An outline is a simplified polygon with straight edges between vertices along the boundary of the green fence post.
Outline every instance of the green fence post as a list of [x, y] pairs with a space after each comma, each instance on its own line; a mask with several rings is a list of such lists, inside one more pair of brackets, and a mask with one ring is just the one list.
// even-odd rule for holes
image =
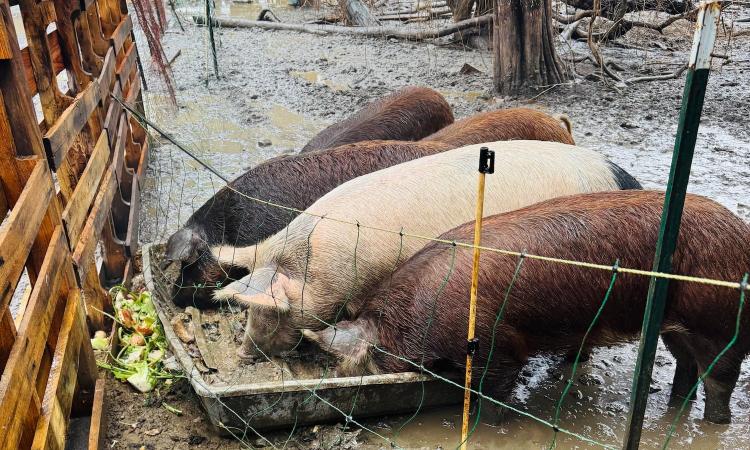
[[[711, 61], [711, 53], [714, 46], [720, 11], [720, 1], [712, 0], [701, 3], [699, 7], [695, 33], [691, 52], [670, 173], [655, 256], [653, 270], [657, 272], [670, 272], [673, 253], [676, 245], [697, 135]], [[624, 448], [629, 450], [638, 449], [647, 402], [656, 350], [664, 312], [669, 282], [663, 278], [651, 278], [643, 322], [638, 358], [636, 365], [631, 394], [631, 400], [627, 431]]]
[[213, 61], [213, 65], [214, 71], [216, 78], [219, 78], [219, 74], [217, 58], [215, 43], [213, 25], [213, 20], [211, 12], [211, 2], [214, 0], [206, 0], [205, 4], [206, 6], [206, 22], [208, 26], [209, 36]]

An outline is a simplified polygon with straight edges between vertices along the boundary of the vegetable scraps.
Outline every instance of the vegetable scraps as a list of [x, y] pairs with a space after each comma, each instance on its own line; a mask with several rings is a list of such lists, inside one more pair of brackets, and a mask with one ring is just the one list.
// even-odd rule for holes
[[[119, 285], [109, 290], [113, 299], [115, 315], [114, 320], [119, 324], [118, 335], [121, 348], [111, 364], [104, 362], [98, 362], [99, 366], [111, 371], [118, 380], [126, 381], [139, 391], [144, 393], [153, 390], [161, 380], [170, 380], [179, 376], [165, 369], [163, 361], [167, 353], [167, 342], [151, 298], [151, 293], [145, 290], [138, 293], [130, 291], [123, 286]], [[99, 350], [108, 348], [106, 333], [97, 332], [91, 342], [94, 348]]]

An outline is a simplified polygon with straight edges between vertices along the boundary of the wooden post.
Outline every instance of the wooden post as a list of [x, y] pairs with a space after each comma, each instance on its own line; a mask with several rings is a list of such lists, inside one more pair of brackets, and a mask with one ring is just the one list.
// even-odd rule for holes
[[470, 398], [470, 391], [472, 383], [472, 367], [473, 357], [478, 347], [479, 342], [475, 337], [476, 307], [478, 284], [481, 235], [485, 182], [485, 175], [494, 173], [494, 151], [490, 151], [487, 147], [480, 148], [479, 177], [475, 220], [474, 237], [473, 263], [469, 310], [469, 318], [467, 338], [467, 350], [465, 384], [463, 411], [461, 449], [465, 450], [467, 446], [469, 422]]
[[[682, 214], [709, 72], [720, 12], [720, 1], [713, 0], [700, 4], [695, 34], [691, 53], [671, 168], [665, 199], [653, 268], [655, 272], [671, 273], [672, 256], [677, 242]], [[667, 278], [652, 278], [649, 288], [638, 355], [631, 394], [631, 405], [628, 420], [627, 435], [624, 445], [624, 449], [633, 450], [639, 447], [642, 428], [647, 402], [656, 350], [664, 313], [669, 282]]]

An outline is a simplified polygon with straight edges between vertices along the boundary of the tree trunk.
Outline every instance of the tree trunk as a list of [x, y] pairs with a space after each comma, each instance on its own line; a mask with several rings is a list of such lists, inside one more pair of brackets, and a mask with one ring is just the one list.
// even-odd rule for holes
[[346, 19], [345, 22], [350, 25], [354, 26], [367, 27], [379, 26], [381, 24], [370, 11], [365, 4], [358, 0], [339, 0], [339, 5]]
[[550, 0], [496, 0], [493, 30], [494, 70], [494, 87], [498, 93], [506, 95], [517, 95], [536, 88], [557, 84], [565, 79], [565, 71], [556, 53], [554, 45], [556, 37], [552, 27], [553, 14]]

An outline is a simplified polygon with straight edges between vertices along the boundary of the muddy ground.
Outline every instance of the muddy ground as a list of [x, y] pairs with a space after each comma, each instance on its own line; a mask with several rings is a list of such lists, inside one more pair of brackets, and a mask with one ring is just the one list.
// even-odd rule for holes
[[[406, 85], [425, 85], [443, 92], [459, 118], [481, 111], [524, 105], [572, 117], [577, 144], [599, 150], [639, 179], [646, 188], [665, 188], [684, 80], [657, 81], [623, 88], [585, 78], [593, 69], [585, 64], [576, 65], [578, 75], [567, 85], [551, 87], [530, 100], [498, 98], [491, 93], [491, 53], [452, 45], [330, 35], [326, 36], [263, 30], [218, 30], [218, 59], [221, 79], [212, 77], [205, 29], [187, 24], [184, 33], [173, 23], [163, 41], [168, 58], [181, 51], [173, 66], [179, 107], [168, 107], [162, 84], [151, 69], [147, 70], [149, 87], [146, 97], [149, 116], [230, 179], [271, 156], [296, 151], [323, 127], [347, 116], [364, 103]], [[750, 222], [750, 96], [750, 37], [730, 39], [722, 35], [714, 52], [729, 55], [729, 64], [717, 59], [710, 79], [689, 191], [714, 198]], [[244, 443], [218, 437], [212, 431], [185, 382], [163, 392], [164, 401], [184, 411], [180, 418], [165, 410], [158, 397], [137, 395], [128, 387], [112, 381], [108, 395], [111, 408], [108, 436], [112, 448], [241, 448], [268, 445], [252, 436]], [[596, 351], [590, 361], [583, 365], [560, 423], [569, 429], [616, 447], [622, 442], [636, 346], [629, 344]], [[163, 240], [222, 184], [170, 144], [154, 148], [143, 195], [142, 242]], [[628, 76], [672, 71], [686, 61], [692, 34], [692, 24], [679, 20], [662, 35], [636, 29], [620, 41], [636, 48], [607, 47], [605, 57], [618, 62]], [[733, 399], [734, 423], [726, 427], [702, 423], [702, 401], [693, 407], [689, 418], [679, 424], [673, 445], [697, 448], [748, 448], [746, 437], [750, 431], [750, 366], [746, 363]], [[422, 414], [401, 429], [406, 417], [365, 421], [367, 427], [407, 448], [455, 447], [460, 426], [460, 410], [451, 408]], [[569, 367], [554, 359], [539, 357], [530, 362], [513, 401], [514, 406], [549, 420]], [[472, 442], [480, 448], [544, 448], [553, 436], [550, 429], [518, 415], [510, 415], [499, 428], [483, 424]], [[368, 432], [342, 434], [337, 427], [298, 428], [287, 442], [287, 434], [275, 434], [274, 445], [304, 448], [376, 448], [389, 445]], [[674, 414], [665, 407], [674, 364], [667, 352], [660, 350], [644, 436], [645, 447], [659, 447]], [[291, 10], [278, 5], [275, 9], [282, 21], [299, 22], [323, 15], [311, 10]], [[254, 19], [258, 6], [219, 4], [220, 14]], [[589, 444], [559, 436], [560, 448], [589, 448]], [[458, 72], [467, 62], [481, 72], [465, 76]], [[182, 6], [183, 19], [198, 7]], [[586, 52], [583, 43], [572, 43], [573, 51]], [[559, 49], [564, 56], [572, 49], [567, 43]]]

